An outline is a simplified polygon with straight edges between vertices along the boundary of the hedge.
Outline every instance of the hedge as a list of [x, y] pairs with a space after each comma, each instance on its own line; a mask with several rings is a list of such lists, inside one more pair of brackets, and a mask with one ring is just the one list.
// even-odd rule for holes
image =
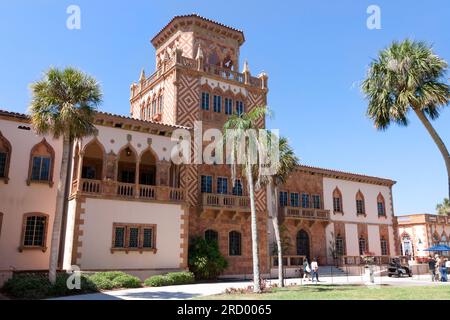
[[190, 272], [172, 272], [174, 273], [169, 273], [165, 275], [156, 275], [148, 278], [143, 282], [147, 286], [156, 287], [174, 285], [179, 285], [193, 283], [195, 280], [194, 274]]

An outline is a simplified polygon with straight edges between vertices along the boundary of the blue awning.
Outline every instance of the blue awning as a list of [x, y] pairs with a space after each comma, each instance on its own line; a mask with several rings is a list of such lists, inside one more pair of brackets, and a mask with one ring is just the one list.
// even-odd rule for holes
[[425, 251], [450, 251], [450, 247], [446, 245], [443, 245], [439, 244], [441, 245], [436, 245], [426, 249], [423, 250]]

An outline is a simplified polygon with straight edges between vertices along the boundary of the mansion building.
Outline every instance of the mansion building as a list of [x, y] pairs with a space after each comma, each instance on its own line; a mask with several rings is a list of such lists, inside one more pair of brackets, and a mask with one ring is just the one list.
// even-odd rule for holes
[[[224, 276], [240, 276], [252, 273], [250, 210], [246, 181], [242, 177], [232, 182], [230, 166], [222, 164], [176, 164], [171, 161], [171, 151], [178, 142], [170, 138], [178, 128], [194, 132], [194, 121], [201, 121], [203, 131], [212, 128], [221, 129], [230, 115], [247, 112], [256, 106], [266, 106], [268, 90], [268, 74], [252, 75], [247, 62], [240, 66], [239, 51], [245, 40], [243, 32], [194, 14], [174, 17], [151, 41], [155, 49], [156, 71], [148, 76], [142, 71], [139, 80], [130, 87], [130, 117], [98, 112], [95, 116], [96, 135], [75, 141], [71, 154], [71, 168], [59, 261], [60, 270], [76, 265], [84, 271], [122, 270], [142, 276], [187, 269], [189, 239], [198, 236], [217, 241], [221, 252], [229, 263]], [[342, 263], [353, 264], [363, 253], [372, 252], [382, 261], [399, 254], [400, 247], [393, 209], [392, 180], [300, 165], [279, 191], [279, 215], [284, 237], [290, 240], [284, 263], [289, 266], [298, 266], [304, 258], [317, 258], [320, 265], [334, 264], [336, 254]], [[6, 276], [15, 271], [48, 269], [51, 237], [62, 151], [62, 140], [35, 134], [27, 115], [0, 110], [0, 272]], [[268, 208], [269, 194], [262, 188], [255, 192], [262, 272], [268, 274], [277, 263], [273, 249], [275, 240]], [[258, 125], [264, 129], [265, 123], [262, 118]]]

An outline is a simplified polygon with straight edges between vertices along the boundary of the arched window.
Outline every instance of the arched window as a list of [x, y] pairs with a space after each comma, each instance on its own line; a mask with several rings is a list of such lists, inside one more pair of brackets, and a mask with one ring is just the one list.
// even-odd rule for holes
[[380, 192], [377, 197], [377, 207], [378, 215], [379, 217], [384, 216], [386, 216], [385, 202], [384, 198]]
[[241, 233], [237, 231], [231, 231], [229, 234], [229, 255], [232, 256], [239, 256], [242, 254], [241, 247]]
[[8, 183], [9, 177], [9, 167], [11, 155], [11, 144], [2, 134], [0, 130], [0, 180], [4, 180], [5, 183]]
[[220, 65], [220, 60], [218, 54], [217, 55], [216, 51], [212, 51], [208, 57], [208, 64], [213, 65]]
[[234, 184], [232, 190], [232, 194], [236, 196], [242, 196], [243, 194], [243, 190], [242, 181], [240, 179], [236, 179], [235, 181], [234, 179]]
[[205, 231], [204, 236], [206, 241], [210, 242], [215, 241], [217, 244], [218, 242], [218, 232], [214, 230], [209, 229]]
[[389, 255], [388, 244], [387, 240], [382, 236], [380, 239], [381, 255], [385, 256]]
[[84, 151], [82, 162], [82, 170], [81, 175], [82, 179], [99, 180], [103, 180], [103, 171], [105, 155], [104, 148], [97, 138], [95, 138], [85, 146]]
[[28, 185], [33, 182], [44, 183], [48, 183], [51, 187], [53, 184], [53, 172], [55, 157], [55, 153], [53, 149], [48, 142], [44, 138], [41, 142], [34, 146], [31, 151], [30, 156], [29, 170], [27, 182]]
[[440, 239], [439, 235], [435, 232], [433, 235], [433, 245], [438, 245], [440, 241]]
[[408, 233], [404, 232], [403, 232], [401, 236], [402, 240], [401, 241], [401, 250], [402, 255], [410, 255], [412, 252], [412, 246], [411, 239]]
[[297, 255], [307, 256], [305, 257], [309, 259], [310, 259], [310, 244], [309, 237], [308, 233], [304, 230], [299, 230], [296, 237], [297, 251]]
[[20, 251], [27, 249], [40, 249], [43, 251], [47, 250], [46, 243], [47, 232], [48, 222], [48, 215], [40, 213], [26, 213], [23, 218], [22, 233]]
[[342, 195], [339, 189], [338, 190], [337, 186], [333, 192], [333, 208], [334, 212], [343, 213], [343, 208]]
[[162, 94], [159, 96], [159, 100], [158, 113], [161, 114], [163, 113], [164, 105], [164, 96]]
[[360, 236], [359, 241], [359, 251], [360, 255], [364, 255], [367, 251], [367, 242], [365, 237], [364, 236]]
[[360, 190], [359, 190], [356, 195], [356, 209], [357, 215], [364, 215], [365, 213], [365, 203], [364, 196]]
[[344, 240], [340, 234], [339, 233], [336, 237], [335, 241], [336, 253], [337, 256], [341, 256], [345, 255], [345, 251]]

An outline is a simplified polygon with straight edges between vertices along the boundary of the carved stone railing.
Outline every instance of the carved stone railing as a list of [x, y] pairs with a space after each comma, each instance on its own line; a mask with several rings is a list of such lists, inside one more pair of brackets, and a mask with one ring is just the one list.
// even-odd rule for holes
[[[378, 265], [388, 265], [395, 258], [400, 259], [401, 264], [403, 264], [407, 265], [408, 263], [409, 258], [406, 256], [393, 257], [389, 256], [374, 256], [374, 263]], [[341, 256], [340, 259], [340, 264], [343, 265], [348, 265], [346, 266], [354, 265], [358, 266], [365, 265], [365, 263], [362, 257], [360, 256]]]
[[295, 207], [284, 207], [283, 209], [285, 217], [294, 218], [304, 219], [319, 220], [325, 220], [325, 221], [330, 219], [330, 214], [329, 210], [316, 209]]
[[220, 194], [204, 193], [203, 196], [203, 206], [206, 207], [222, 208], [237, 209], [250, 209], [250, 201], [248, 197], [244, 196], [237, 196], [224, 194]]
[[[151, 86], [160, 79], [163, 74], [172, 67], [176, 65], [183, 67], [187, 69], [201, 71], [207, 74], [222, 78], [222, 79], [236, 82], [241, 84], [245, 84], [254, 87], [263, 88], [264, 84], [261, 78], [251, 76], [249, 73], [246, 81], [246, 74], [222, 67], [214, 65], [200, 63], [200, 61], [183, 56], [177, 56], [174, 54], [170, 58], [165, 60], [160, 64], [155, 72], [140, 82], [141, 89]], [[140, 90], [135, 91], [133, 88], [132, 97], [136, 95]]]
[[[112, 197], [129, 198], [137, 198], [141, 200], [152, 200], [174, 202], [183, 202], [185, 199], [184, 190], [180, 188], [174, 188], [166, 186], [138, 185], [131, 183], [126, 183], [114, 181], [105, 181], [85, 179], [80, 179], [80, 188], [79, 193], [81, 194]], [[77, 192], [78, 181], [74, 181], [72, 184], [72, 195]]]
[[155, 199], [156, 197], [156, 188], [155, 186], [145, 185], [139, 185], [139, 196], [140, 198], [151, 199]]
[[82, 179], [81, 182], [81, 191], [85, 193], [95, 193], [93, 194], [101, 193], [102, 189], [101, 188], [101, 182], [100, 180]]
[[[306, 258], [306, 256], [302, 255], [283, 255], [282, 262], [283, 260], [283, 266], [290, 267], [298, 267], [302, 266]], [[273, 267], [277, 267], [278, 265], [278, 256], [271, 256], [271, 266]]]
[[129, 197], [133, 197], [134, 195], [136, 185], [131, 183], [129, 183], [117, 182], [117, 194], [118, 196]]

